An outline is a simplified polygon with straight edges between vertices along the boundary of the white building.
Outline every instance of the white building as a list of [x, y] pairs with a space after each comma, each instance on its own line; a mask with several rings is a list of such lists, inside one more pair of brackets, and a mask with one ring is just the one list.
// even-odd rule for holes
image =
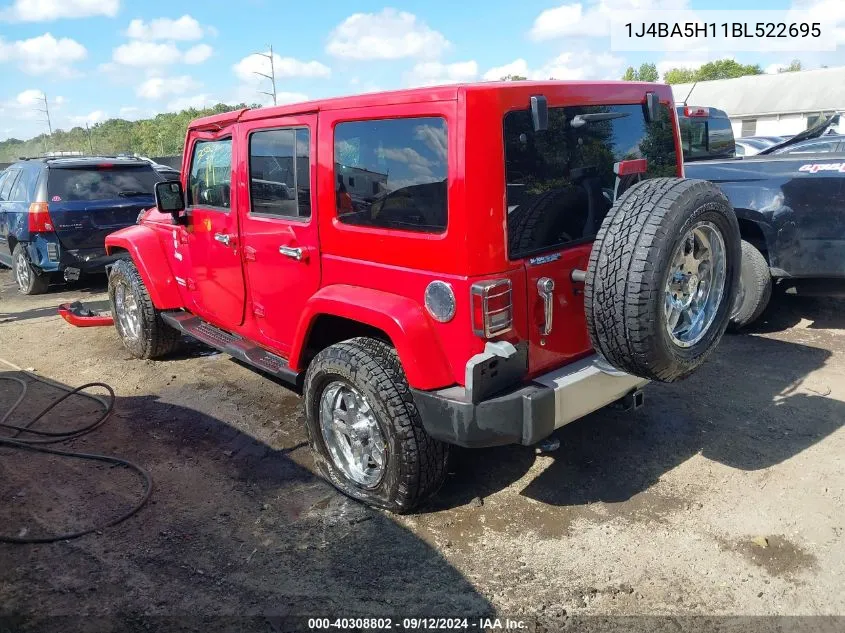
[[845, 110], [845, 67], [740, 77], [735, 79], [706, 81], [695, 84], [678, 84], [672, 86], [676, 103], [694, 106], [709, 106], [724, 110], [730, 118], [735, 137], [760, 136], [773, 136], [798, 133], [813, 125], [822, 114], [830, 115], [834, 112]]

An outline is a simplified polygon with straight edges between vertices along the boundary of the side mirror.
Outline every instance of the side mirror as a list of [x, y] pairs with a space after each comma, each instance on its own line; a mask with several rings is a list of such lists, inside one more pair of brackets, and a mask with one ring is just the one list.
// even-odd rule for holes
[[156, 183], [154, 190], [156, 206], [158, 210], [163, 213], [169, 213], [173, 218], [175, 223], [179, 223], [181, 212], [186, 210], [184, 192], [180, 181], [165, 181]]

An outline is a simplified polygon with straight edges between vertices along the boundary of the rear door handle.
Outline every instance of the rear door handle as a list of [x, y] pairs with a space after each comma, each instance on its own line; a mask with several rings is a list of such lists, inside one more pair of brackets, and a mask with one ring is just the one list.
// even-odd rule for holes
[[306, 252], [304, 248], [299, 247], [279, 246], [279, 253], [287, 257], [294, 259], [298, 261], [302, 261], [306, 259]]
[[541, 335], [546, 336], [550, 334], [552, 330], [553, 314], [553, 293], [555, 284], [553, 279], [546, 277], [541, 277], [537, 282], [538, 295], [542, 298], [544, 306], [544, 322], [540, 329]]
[[214, 238], [215, 240], [223, 244], [228, 246], [231, 241], [231, 236], [228, 234], [215, 233]]

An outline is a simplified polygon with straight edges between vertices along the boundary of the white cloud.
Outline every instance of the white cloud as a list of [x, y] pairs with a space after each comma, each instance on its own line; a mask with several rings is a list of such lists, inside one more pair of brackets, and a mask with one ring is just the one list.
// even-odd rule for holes
[[451, 45], [441, 33], [432, 29], [413, 14], [386, 7], [381, 13], [357, 13], [348, 17], [331, 32], [326, 49], [329, 54], [339, 57], [358, 60], [379, 59], [396, 59], [408, 57], [436, 58]]
[[406, 78], [406, 84], [413, 86], [421, 86], [474, 81], [478, 75], [478, 64], [473, 60], [446, 64], [438, 62], [424, 62], [416, 64]]
[[657, 63], [656, 66], [661, 78], [665, 76], [666, 72], [673, 69], [681, 69], [696, 70], [707, 62], [704, 60], [664, 60]]
[[148, 23], [141, 19], [133, 19], [126, 30], [126, 34], [130, 39], [153, 40], [188, 41], [201, 39], [204, 34], [204, 29], [196, 19], [186, 14], [177, 19], [163, 18], [155, 18]]
[[51, 21], [64, 18], [81, 18], [95, 16], [101, 16], [113, 17], [117, 14], [120, 4], [119, 0], [15, 0], [10, 7], [0, 10], [0, 20], [26, 22]]
[[106, 113], [101, 110], [95, 110], [85, 115], [73, 116], [68, 117], [68, 120], [72, 126], [79, 126], [83, 127], [87, 124], [91, 126], [108, 118]]
[[216, 105], [219, 101], [207, 93], [200, 94], [182, 97], [170, 101], [167, 105], [167, 111], [175, 112], [191, 108], [200, 109]]
[[520, 58], [502, 66], [492, 68], [485, 73], [483, 78], [488, 81], [494, 81], [502, 79], [503, 77], [515, 75], [527, 77], [530, 73], [527, 62], [524, 59]]
[[27, 89], [18, 94], [15, 99], [15, 103], [20, 106], [33, 106], [39, 103], [41, 104], [45, 94], [40, 90], [34, 89]]
[[0, 38], [0, 63], [7, 61], [16, 62], [21, 71], [29, 74], [38, 75], [49, 73], [58, 76], [66, 77], [75, 74], [73, 64], [86, 58], [87, 52], [84, 46], [72, 39], [66, 38], [57, 39], [49, 33], [33, 38], [6, 43]]
[[530, 33], [532, 39], [539, 41], [569, 36], [601, 37], [609, 35], [611, 15], [622, 15], [626, 12], [641, 10], [677, 10], [689, 8], [689, 0], [590, 0], [589, 5], [581, 3], [570, 3], [542, 11], [535, 20]]
[[[318, 61], [303, 61], [288, 57], [282, 57], [274, 53], [273, 58], [273, 69], [277, 79], [297, 77], [324, 78], [331, 76], [331, 69]], [[271, 70], [269, 58], [259, 54], [252, 54], [244, 58], [232, 67], [236, 75], [242, 81], [255, 83], [265, 79], [254, 73], [260, 72], [269, 75]]]
[[184, 75], [175, 77], [153, 77], [148, 79], [139, 85], [136, 89], [136, 93], [139, 97], [147, 99], [155, 100], [175, 95], [181, 95], [199, 89], [202, 85], [189, 75]]
[[199, 44], [194, 46], [185, 52], [183, 59], [186, 64], [199, 64], [204, 62], [212, 55], [213, 51], [212, 47], [207, 44]]
[[172, 43], [157, 43], [135, 40], [125, 44], [121, 45], [114, 49], [112, 59], [118, 64], [134, 67], [160, 67], [179, 62], [182, 56], [178, 48]]
[[[834, 28], [835, 42], [839, 45], [845, 44], [845, 4], [840, 0], [794, 0], [790, 9], [792, 14], [789, 19], [797, 22], [814, 21], [823, 18], [822, 28]], [[814, 19], [809, 21], [808, 16]]]
[[491, 68], [483, 76], [484, 80], [493, 81], [498, 80], [508, 75], [518, 75], [535, 80], [546, 80], [550, 79], [563, 80], [590, 80], [617, 79], [622, 75], [625, 60], [608, 53], [583, 52], [564, 52], [540, 67], [534, 69], [530, 68], [525, 60], [521, 58], [503, 66]]

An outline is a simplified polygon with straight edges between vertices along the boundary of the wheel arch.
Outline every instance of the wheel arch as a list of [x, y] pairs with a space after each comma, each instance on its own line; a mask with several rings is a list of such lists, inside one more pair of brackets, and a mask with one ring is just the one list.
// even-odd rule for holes
[[749, 243], [757, 249], [763, 255], [767, 262], [770, 262], [769, 255], [769, 246], [766, 233], [760, 223], [738, 214], [738, 221], [741, 239]]
[[184, 307], [175, 277], [171, 271], [168, 259], [154, 230], [142, 225], [133, 225], [106, 236], [105, 245], [107, 254], [112, 255], [126, 253], [136, 267], [146, 287], [154, 306], [160, 310]]
[[304, 371], [315, 354], [329, 345], [358, 336], [366, 336], [385, 341], [395, 348], [410, 386], [417, 389], [428, 390], [447, 386], [455, 383], [439, 338], [419, 304], [406, 297], [382, 291], [342, 284], [322, 288], [309, 301], [300, 317], [289, 361], [291, 369]]

